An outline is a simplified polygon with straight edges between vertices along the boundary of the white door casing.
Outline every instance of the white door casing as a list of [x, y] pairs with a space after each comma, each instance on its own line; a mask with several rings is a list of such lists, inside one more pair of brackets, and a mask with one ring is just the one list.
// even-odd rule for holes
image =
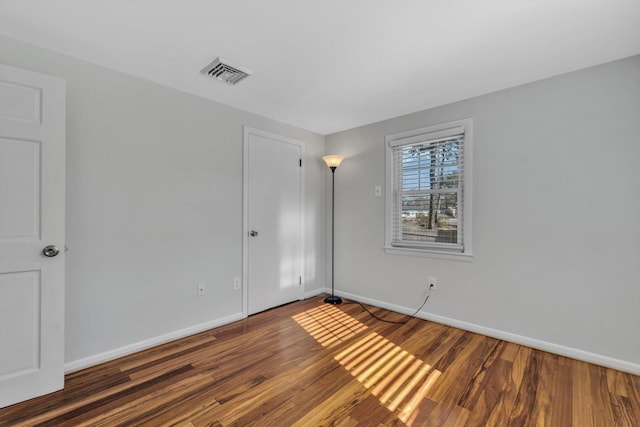
[[[65, 193], [65, 83], [62, 79], [0, 64], [0, 408], [63, 388], [64, 384]], [[44, 257], [43, 248], [48, 245], [55, 245], [59, 251], [58, 256]]]
[[[304, 260], [303, 223], [302, 207], [303, 203], [303, 176], [301, 162], [304, 146], [301, 141], [246, 127], [244, 128], [243, 241], [243, 316], [247, 316], [292, 301], [302, 299], [304, 278], [303, 273]], [[253, 230], [257, 235], [251, 236]]]

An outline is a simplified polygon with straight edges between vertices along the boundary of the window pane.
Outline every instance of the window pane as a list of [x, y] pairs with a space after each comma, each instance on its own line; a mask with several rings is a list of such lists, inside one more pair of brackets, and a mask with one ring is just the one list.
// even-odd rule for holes
[[457, 244], [458, 214], [458, 207], [457, 192], [450, 193], [409, 195], [402, 195], [402, 241], [450, 243]]
[[402, 191], [453, 188], [457, 188], [459, 180], [459, 166], [460, 142], [457, 137], [447, 140], [403, 147], [401, 152], [402, 172]]

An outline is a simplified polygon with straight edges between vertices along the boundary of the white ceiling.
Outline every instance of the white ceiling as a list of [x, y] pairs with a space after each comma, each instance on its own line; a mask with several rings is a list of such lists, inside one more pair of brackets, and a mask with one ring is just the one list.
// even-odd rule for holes
[[[325, 135], [327, 134], [556, 75], [640, 53], [640, 1], [601, 0], [557, 1], [397, 1], [301, 0], [293, 1], [129, 0], [0, 0], [0, 33], [65, 54]], [[198, 72], [218, 55], [254, 74], [236, 86], [229, 86], [204, 76]]]

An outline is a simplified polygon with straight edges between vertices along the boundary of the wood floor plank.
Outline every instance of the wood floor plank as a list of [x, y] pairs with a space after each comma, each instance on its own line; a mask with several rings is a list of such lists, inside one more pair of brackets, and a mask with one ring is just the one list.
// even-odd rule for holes
[[614, 425], [628, 427], [638, 426], [640, 422], [639, 421], [634, 414], [631, 403], [628, 397], [610, 393], [610, 402], [613, 414]]
[[518, 427], [528, 425], [532, 425], [533, 410], [537, 396], [538, 386], [540, 378], [544, 353], [538, 350], [532, 350], [523, 375], [522, 382], [520, 386], [516, 400], [509, 418], [508, 426]]
[[389, 325], [373, 318], [357, 304], [327, 305], [318, 297], [263, 312], [239, 321], [67, 375], [64, 390], [0, 410], [0, 426], [185, 426], [189, 427], [270, 426], [454, 426], [640, 426], [640, 381], [639, 377], [457, 329], [376, 308], [370, 309], [381, 317], [406, 323]]
[[497, 340], [467, 332], [463, 336], [454, 346], [448, 354], [434, 365], [434, 368], [442, 373], [436, 384], [428, 392], [426, 397], [438, 402], [448, 401], [457, 404], [463, 396], [468, 388], [472, 385], [474, 379], [481, 369], [487, 357], [491, 355], [498, 342]]
[[498, 425], [489, 423], [489, 419], [494, 411], [498, 410], [508, 394], [508, 389], [504, 386], [510, 383], [510, 376], [513, 363], [502, 358], [498, 358], [493, 365], [492, 373], [484, 383], [479, 396], [476, 400], [465, 425], [470, 427], [475, 426], [479, 427], [489, 425]]
[[509, 420], [519, 392], [532, 349], [527, 347], [520, 347], [512, 363], [509, 372], [501, 378], [504, 379], [502, 387], [500, 391], [500, 397], [491, 410], [486, 425], [495, 426], [504, 426], [508, 424]]
[[353, 409], [347, 417], [354, 421], [358, 425], [363, 426], [368, 425], [372, 426], [377, 424], [392, 421], [388, 418], [394, 418], [394, 416], [374, 395], [368, 395], [357, 405]]
[[610, 393], [620, 396], [628, 397], [629, 395], [627, 390], [627, 386], [624, 380], [624, 374], [618, 371], [609, 370], [607, 373], [607, 386]]
[[505, 346], [503, 351], [500, 357], [504, 360], [511, 362], [513, 362], [515, 359], [521, 346], [517, 344], [508, 342], [505, 342]]
[[640, 425], [640, 376], [635, 376], [622, 373], [621, 374], [623, 377], [623, 381], [626, 386], [626, 390], [629, 401], [633, 410], [633, 413], [638, 421], [635, 425]]
[[491, 378], [497, 366], [505, 346], [503, 342], [496, 341], [496, 344], [482, 364], [480, 368], [472, 378], [469, 385], [458, 402], [458, 406], [471, 410], [475, 408], [476, 404], [482, 393], [486, 388], [487, 383]]
[[590, 379], [591, 389], [588, 393], [591, 397], [591, 410], [594, 422], [594, 424], [599, 426], [606, 425], [615, 425], [613, 410], [612, 411], [610, 396], [608, 390], [606, 375], [606, 369], [602, 367], [591, 364], [589, 364], [588, 368]]
[[551, 424], [557, 426], [569, 426], [573, 424], [572, 419], [573, 409], [572, 411], [573, 399], [573, 383], [572, 360], [558, 355], [558, 362], [556, 368], [551, 374], [554, 380], [553, 387], [551, 394], [552, 399], [551, 414]]
[[[442, 373], [433, 387], [427, 391], [426, 397], [439, 403], [427, 420], [427, 425], [443, 425], [450, 416], [460, 408], [458, 404], [460, 400], [473, 385], [474, 379], [482, 370], [483, 364], [494, 351], [499, 341], [469, 333], [465, 333], [452, 349], [447, 356], [434, 365], [434, 369]], [[468, 340], [464, 339], [469, 336]]]
[[462, 407], [455, 407], [451, 412], [451, 413], [441, 426], [446, 427], [462, 427], [466, 425], [470, 414], [470, 411]]
[[[368, 394], [362, 386], [355, 381], [351, 381], [341, 388], [335, 393], [298, 419], [292, 426], [302, 427], [313, 426], [321, 426], [330, 425], [339, 419], [349, 415], [352, 411], [359, 403], [367, 398]], [[326, 410], [330, 407], [331, 411]]]
[[556, 379], [555, 374], [558, 370], [559, 356], [544, 352], [541, 352], [542, 361], [536, 389], [536, 396], [532, 410], [531, 418], [531, 424], [540, 426], [551, 425], [552, 409], [552, 397], [554, 390], [554, 386]]
[[594, 423], [591, 408], [592, 398], [589, 394], [591, 388], [590, 384], [591, 380], [589, 373], [589, 366], [586, 362], [576, 361], [573, 365], [573, 389], [572, 420], [575, 426], [594, 427], [600, 427]]

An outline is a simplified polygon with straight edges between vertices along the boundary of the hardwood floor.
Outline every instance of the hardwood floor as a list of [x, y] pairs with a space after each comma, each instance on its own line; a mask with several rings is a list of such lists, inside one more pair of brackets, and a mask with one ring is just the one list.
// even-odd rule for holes
[[[65, 390], [0, 410], [0, 426], [116, 426], [120, 425], [241, 426], [519, 426], [640, 426], [640, 377], [627, 374], [423, 320], [410, 319], [405, 325], [382, 323], [351, 302], [338, 306], [324, 305], [320, 297], [276, 308], [240, 321], [68, 375]], [[398, 322], [408, 317], [380, 309], [372, 309], [376, 314]]]

